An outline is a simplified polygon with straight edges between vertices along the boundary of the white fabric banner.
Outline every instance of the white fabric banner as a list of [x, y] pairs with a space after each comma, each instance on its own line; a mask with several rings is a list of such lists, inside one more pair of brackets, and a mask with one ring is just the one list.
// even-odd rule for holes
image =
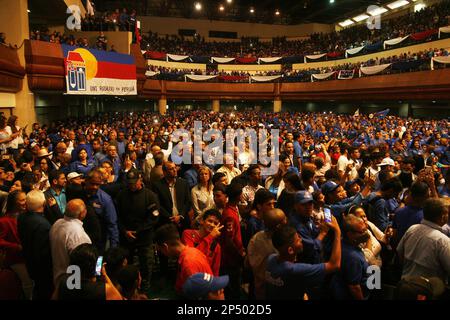
[[400, 37], [384, 41], [383, 46], [385, 50], [386, 48], [387, 44], [388, 45], [390, 46], [398, 44], [402, 42], [408, 38], [409, 38], [409, 34], [408, 36], [402, 37]]
[[382, 64], [384, 65], [379, 65], [367, 67], [361, 67], [360, 70], [360, 76], [363, 74], [368, 75], [372, 75], [377, 74], [383, 71], [388, 68], [392, 64]]
[[152, 77], [160, 73], [158, 72], [148, 70], [147, 72], [146, 70], [145, 76], [150, 77]]
[[282, 59], [282, 57], [269, 57], [265, 58], [259, 58], [258, 61], [258, 65], [261, 62], [268, 63], [272, 63], [278, 61]]
[[434, 70], [434, 63], [435, 61], [439, 63], [445, 64], [449, 64], [450, 62], [450, 56], [442, 56], [438, 57], [433, 57], [431, 60], [431, 69]]
[[438, 35], [439, 39], [441, 37], [441, 33], [450, 33], [450, 26], [446, 26], [448, 27], [443, 27], [439, 28], [439, 37]]
[[181, 61], [186, 59], [190, 57], [189, 56], [181, 55], [167, 54], [167, 60], [168, 62], [169, 58], [175, 61]]
[[326, 73], [322, 74], [312, 74], [311, 77], [311, 82], [315, 81], [313, 80], [315, 79], [319, 80], [323, 80], [328, 78], [335, 74], [334, 70], [333, 72]]
[[340, 70], [338, 74], [338, 79], [341, 80], [353, 79], [355, 70]]
[[204, 81], [212, 79], [217, 77], [217, 75], [194, 75], [186, 74], [185, 76], [185, 80], [187, 78], [194, 81]]
[[325, 52], [324, 54], [312, 55], [308, 55], [304, 57], [304, 62], [307, 63], [307, 59], [313, 60], [317, 60], [327, 55]]
[[275, 80], [282, 77], [280, 76], [282, 75], [275, 75], [273, 76], [251, 76], [250, 79], [256, 82], [267, 82]]
[[345, 55], [347, 59], [349, 55], [353, 55], [358, 53], [364, 49], [364, 46], [360, 46], [362, 47], [359, 47], [351, 49], [347, 49], [345, 52]]
[[211, 57], [211, 62], [214, 63], [214, 62], [221, 63], [227, 63], [231, 62], [235, 60], [235, 58], [227, 58], [215, 57]]

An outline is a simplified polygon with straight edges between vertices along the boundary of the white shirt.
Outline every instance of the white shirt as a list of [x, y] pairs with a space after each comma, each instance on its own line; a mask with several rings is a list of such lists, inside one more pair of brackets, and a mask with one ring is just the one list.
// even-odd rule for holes
[[195, 216], [201, 215], [204, 210], [213, 206], [214, 206], [213, 194], [212, 187], [210, 191], [209, 191], [203, 188], [199, 188], [199, 186], [196, 186], [191, 189], [192, 202]]
[[237, 168], [235, 167], [234, 166], [232, 170], [228, 169], [228, 167], [222, 166], [217, 171], [217, 172], [221, 172], [225, 174], [227, 178], [227, 184], [230, 184], [233, 179], [241, 174], [241, 171]]
[[[23, 139], [22, 139], [21, 135], [19, 135], [11, 141], [9, 143], [7, 146], [7, 148], [18, 149], [18, 145], [21, 143], [23, 143]], [[10, 136], [13, 134], [12, 129], [10, 126], [7, 126], [6, 125], [5, 130], [8, 134]], [[18, 126], [16, 126], [16, 129], [18, 130], [21, 128]]]
[[61, 278], [66, 272], [69, 265], [69, 255], [73, 249], [82, 244], [87, 243], [91, 244], [92, 243], [89, 237], [84, 230], [82, 220], [65, 217], [64, 218], [57, 220], [51, 228], [49, 236], [50, 238], [51, 251], [53, 264], [53, 274], [55, 287], [57, 287]]
[[401, 240], [397, 248], [398, 255], [404, 259], [402, 278], [419, 276], [428, 277], [437, 277], [447, 284], [450, 273], [450, 238], [444, 234], [442, 228], [434, 223], [426, 220], [422, 220], [421, 224], [414, 225], [409, 228]]

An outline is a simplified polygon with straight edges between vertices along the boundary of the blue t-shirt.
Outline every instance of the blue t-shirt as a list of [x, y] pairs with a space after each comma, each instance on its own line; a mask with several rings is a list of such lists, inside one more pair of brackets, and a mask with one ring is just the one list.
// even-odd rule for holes
[[265, 285], [266, 295], [266, 299], [282, 300], [303, 299], [304, 294], [307, 289], [313, 287], [320, 285], [323, 281], [325, 277], [325, 264], [316, 264], [294, 263], [285, 261], [279, 262], [277, 254], [273, 254], [268, 257], [266, 268]]
[[322, 242], [316, 238], [319, 236], [319, 229], [315, 225], [312, 218], [303, 217], [298, 214], [294, 212], [289, 218], [290, 223], [296, 230], [302, 238], [303, 246], [303, 251], [301, 255], [301, 260], [306, 263], [315, 264], [322, 262], [321, 254], [322, 252]]
[[393, 227], [397, 230], [396, 242], [399, 243], [401, 239], [406, 232], [412, 225], [416, 224], [420, 224], [423, 218], [423, 209], [418, 207], [409, 206], [405, 206], [397, 211], [395, 215], [393, 223]]
[[369, 266], [365, 258], [363, 251], [358, 247], [353, 246], [342, 240], [342, 246], [341, 269], [337, 273], [333, 275], [330, 286], [330, 288], [334, 298], [338, 300], [351, 300], [353, 298], [348, 287], [350, 285], [360, 285], [365, 298], [369, 296], [367, 285], [367, 270]]

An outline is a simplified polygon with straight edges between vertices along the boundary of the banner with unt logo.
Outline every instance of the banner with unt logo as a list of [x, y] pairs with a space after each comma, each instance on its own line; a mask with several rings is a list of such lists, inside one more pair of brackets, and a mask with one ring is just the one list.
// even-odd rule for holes
[[65, 65], [67, 94], [90, 95], [137, 95], [136, 67], [133, 56], [129, 55], [103, 51], [92, 49], [79, 48], [71, 46], [62, 45]]

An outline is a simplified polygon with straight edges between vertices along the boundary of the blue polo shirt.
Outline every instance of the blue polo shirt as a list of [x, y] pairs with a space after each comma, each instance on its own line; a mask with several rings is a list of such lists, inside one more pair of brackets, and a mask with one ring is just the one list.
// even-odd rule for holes
[[415, 224], [420, 224], [423, 218], [423, 209], [419, 207], [411, 206], [405, 206], [397, 211], [394, 218], [393, 223], [393, 228], [397, 229], [397, 234], [396, 239], [398, 243], [409, 228], [410, 227]]
[[88, 204], [92, 206], [100, 220], [102, 231], [102, 235], [103, 237], [102, 242], [102, 246], [106, 245], [106, 241], [109, 240], [111, 247], [117, 247], [119, 244], [119, 235], [117, 217], [117, 213], [115, 207], [111, 198], [106, 192], [101, 189], [100, 188], [95, 195], [88, 198]]
[[55, 191], [51, 188], [50, 191], [51, 194], [56, 201], [61, 213], [63, 214], [65, 213], [66, 205], [67, 204], [65, 188], [62, 189], [59, 195], [57, 195]]
[[364, 297], [367, 298], [369, 294], [367, 286], [367, 278], [368, 280], [367, 270], [369, 266], [365, 258], [363, 251], [358, 247], [352, 246], [343, 240], [342, 243], [341, 269], [337, 273], [333, 275], [330, 286], [330, 288], [334, 298], [338, 300], [352, 300], [353, 298], [348, 287], [350, 285], [359, 285], [361, 286]]
[[278, 254], [271, 254], [267, 260], [265, 281], [266, 299], [283, 300], [289, 300], [298, 299], [303, 300], [304, 293], [308, 288], [320, 285], [323, 281], [325, 277], [325, 264], [322, 263], [318, 264], [294, 263], [285, 261], [278, 261]]
[[289, 220], [290, 224], [294, 227], [301, 237], [303, 244], [303, 251], [301, 255], [302, 261], [306, 263], [315, 264], [322, 262], [322, 241], [316, 239], [319, 234], [319, 230], [313, 222], [312, 218], [308, 218], [301, 216], [294, 212], [290, 215]]

